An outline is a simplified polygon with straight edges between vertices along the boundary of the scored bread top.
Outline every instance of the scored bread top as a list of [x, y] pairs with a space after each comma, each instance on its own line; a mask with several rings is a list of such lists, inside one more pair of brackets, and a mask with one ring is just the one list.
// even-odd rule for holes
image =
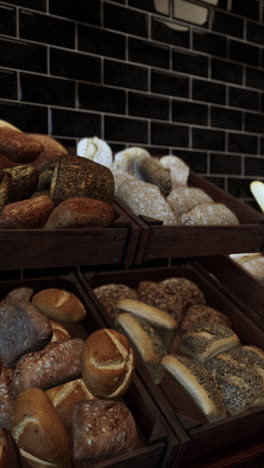
[[119, 312], [127, 312], [132, 314], [146, 321], [152, 325], [171, 330], [175, 330], [177, 327], [177, 322], [172, 316], [165, 312], [155, 307], [148, 305], [143, 302], [131, 299], [122, 299], [117, 303], [116, 310]]

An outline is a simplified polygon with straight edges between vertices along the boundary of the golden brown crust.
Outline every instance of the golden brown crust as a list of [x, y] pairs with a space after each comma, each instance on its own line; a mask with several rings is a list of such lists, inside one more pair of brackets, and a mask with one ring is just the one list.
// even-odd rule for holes
[[55, 321], [51, 320], [50, 319], [50, 323], [52, 327], [53, 332], [53, 336], [52, 337], [51, 342], [59, 342], [59, 343], [70, 340], [71, 339], [70, 335], [67, 329], [61, 324]]
[[[4, 429], [11, 430], [11, 422], [13, 411], [13, 401], [11, 393], [11, 386], [13, 375], [13, 369], [3, 367], [0, 376], [0, 427]], [[1, 468], [1, 462], [0, 465]]]
[[141, 281], [138, 286], [137, 292], [140, 300], [150, 305], [158, 308], [170, 314], [179, 322], [182, 318], [183, 307], [183, 303], [182, 299], [180, 295], [177, 291], [173, 291], [164, 284], [152, 281]]
[[49, 288], [51, 289], [46, 289], [39, 292], [32, 297], [32, 302], [42, 313], [48, 317], [48, 318], [66, 322], [77, 322], [83, 320], [86, 314], [85, 307], [76, 295], [62, 289], [54, 288]]
[[16, 162], [21, 163], [25, 163], [33, 161], [39, 154], [44, 148], [42, 144], [36, 141], [28, 135], [24, 133], [14, 130], [7, 128], [2, 127], [0, 130], [0, 154]]
[[44, 149], [42, 150], [46, 152], [52, 151], [53, 152], [58, 152], [62, 154], [66, 155], [68, 152], [64, 146], [55, 139], [54, 138], [44, 134], [36, 134], [28, 133], [25, 135], [27, 135], [33, 140], [38, 143], [43, 145]]
[[66, 200], [58, 205], [51, 214], [44, 227], [45, 229], [79, 228], [90, 226], [107, 226], [112, 224], [115, 218], [115, 212], [111, 206], [99, 200], [93, 200], [95, 199], [77, 197]]
[[43, 226], [54, 208], [54, 205], [52, 201], [48, 196], [44, 195], [30, 199], [19, 201], [6, 205], [0, 218], [0, 229], [22, 229], [39, 228]]

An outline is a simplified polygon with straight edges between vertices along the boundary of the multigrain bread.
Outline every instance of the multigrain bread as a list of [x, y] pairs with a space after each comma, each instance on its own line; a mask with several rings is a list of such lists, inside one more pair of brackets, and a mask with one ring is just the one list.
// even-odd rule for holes
[[84, 306], [77, 296], [75, 294], [62, 289], [54, 288], [42, 290], [32, 297], [32, 302], [40, 311], [44, 315], [51, 319], [67, 322], [77, 322], [83, 320], [86, 314], [86, 311]]
[[83, 228], [89, 226], [96, 226], [103, 227], [111, 225], [115, 218], [115, 212], [111, 206], [99, 200], [81, 197], [77, 197], [66, 200], [58, 205], [50, 215], [44, 227], [46, 229], [78, 228]]
[[67, 341], [71, 338], [69, 333], [68, 331], [62, 324], [52, 320], [50, 320], [51, 328], [52, 326], [53, 333], [52, 337], [51, 342], [62, 342]]
[[28, 388], [34, 387], [38, 387], [44, 390], [81, 377], [81, 355], [84, 343], [82, 339], [74, 339], [59, 343], [52, 343], [47, 345], [43, 350], [26, 354], [18, 362], [14, 372], [13, 382], [12, 387], [13, 397], [16, 398], [18, 394]]
[[264, 352], [262, 349], [255, 346], [239, 346], [239, 347], [232, 349], [228, 352], [229, 357], [241, 364], [243, 364], [249, 367], [254, 369], [262, 378], [264, 382]]
[[97, 298], [102, 304], [107, 313], [113, 318], [114, 316], [116, 305], [120, 299], [126, 298], [137, 299], [137, 292], [133, 289], [123, 284], [112, 283], [103, 285], [93, 289], [93, 291]]
[[39, 191], [49, 189], [54, 171], [57, 161], [66, 154], [59, 151], [55, 151], [47, 150], [49, 151], [44, 151], [40, 153], [40, 155], [30, 164], [38, 171], [39, 179], [37, 189]]
[[40, 228], [44, 225], [54, 208], [54, 205], [52, 201], [48, 196], [43, 195], [37, 197], [12, 203], [6, 205], [4, 209], [0, 218], [0, 229], [23, 229]]
[[39, 177], [37, 170], [33, 167], [29, 165], [20, 165], [15, 167], [6, 169], [3, 171], [11, 176], [11, 185], [9, 189], [8, 196], [8, 203], [16, 202], [16, 201], [28, 199], [36, 189], [38, 185]]
[[185, 333], [188, 330], [195, 326], [199, 326], [202, 323], [217, 323], [231, 327], [231, 321], [229, 317], [220, 311], [208, 306], [198, 304], [190, 307], [187, 311], [185, 315], [181, 324], [180, 329], [181, 333]]
[[74, 453], [73, 457], [75, 461], [87, 460], [91, 462], [96, 461], [114, 456], [125, 450], [131, 450], [134, 446], [137, 439], [137, 431], [135, 422], [132, 415], [127, 407], [121, 401], [99, 401], [96, 400], [92, 401], [83, 401], [76, 404], [73, 414], [73, 427]]
[[174, 317], [179, 324], [182, 318], [183, 306], [183, 302], [180, 294], [173, 290], [165, 284], [159, 282], [149, 281], [141, 281], [138, 285], [137, 291], [138, 297], [141, 301], [145, 303], [158, 308], [168, 313]]
[[226, 410], [223, 401], [223, 396], [220, 389], [215, 380], [205, 368], [199, 363], [187, 357], [178, 355], [168, 355], [162, 358], [162, 365], [166, 371], [172, 375], [187, 392], [195, 403], [211, 423], [221, 419], [226, 416]]
[[16, 303], [2, 302], [0, 305], [0, 321], [1, 325], [0, 330], [0, 355], [5, 367], [13, 367], [24, 354], [43, 348], [50, 340], [52, 336], [52, 329], [48, 320], [30, 303], [26, 301], [20, 301]]
[[156, 185], [160, 190], [163, 195], [166, 196], [170, 193], [172, 187], [170, 174], [170, 170], [163, 167], [160, 163], [158, 159], [153, 157], [147, 158], [140, 159], [136, 161], [136, 172], [139, 178], [144, 181]]
[[82, 357], [82, 373], [83, 379], [87, 387], [92, 393], [98, 397], [107, 398], [114, 398], [122, 396], [128, 389], [132, 381], [134, 374], [134, 356], [133, 351], [126, 337], [122, 334], [114, 330], [108, 329], [101, 329], [91, 334], [85, 342]]
[[167, 293], [176, 294], [180, 295], [183, 305], [183, 312], [185, 312], [189, 307], [193, 305], [198, 304], [206, 305], [206, 300], [203, 291], [192, 281], [186, 278], [178, 277], [173, 277], [162, 281], [161, 285], [166, 288], [164, 289]]
[[12, 184], [12, 180], [10, 175], [1, 170], [0, 171], [0, 216], [5, 206], [8, 201], [10, 190]]
[[181, 223], [185, 225], [236, 225], [240, 224], [238, 219], [236, 215], [228, 208], [224, 204], [218, 203], [201, 203], [192, 208], [192, 209], [181, 216]]
[[180, 347], [181, 352], [188, 355], [201, 362], [205, 362], [218, 354], [224, 353], [230, 349], [240, 345], [240, 341], [238, 337], [232, 329], [224, 325], [221, 325], [217, 323], [204, 323], [186, 331], [181, 338]]
[[[13, 375], [13, 369], [3, 367], [0, 376], [0, 427], [7, 430], [11, 430], [11, 423], [13, 411], [13, 405], [12, 392], [11, 388]], [[0, 465], [1, 468], [1, 462]]]
[[68, 155], [61, 158], [57, 161], [51, 182], [50, 191], [51, 197], [55, 204], [57, 205], [67, 199], [78, 197], [85, 197], [100, 200], [111, 205], [114, 197], [114, 179], [111, 171], [106, 167], [82, 157], [72, 155]]
[[36, 141], [26, 134], [9, 128], [2, 127], [0, 130], [0, 154], [12, 160], [21, 164], [30, 162], [34, 160], [44, 148], [42, 144]]
[[60, 418], [48, 397], [40, 388], [30, 388], [20, 394], [15, 403], [12, 430], [12, 435], [21, 454], [26, 460], [31, 458], [27, 454], [39, 460], [54, 464], [55, 467], [65, 468], [69, 466], [70, 450], [68, 435]]

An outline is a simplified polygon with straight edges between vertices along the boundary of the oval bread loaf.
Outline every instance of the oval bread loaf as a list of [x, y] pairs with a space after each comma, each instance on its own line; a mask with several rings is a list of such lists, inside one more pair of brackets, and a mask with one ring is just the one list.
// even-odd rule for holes
[[84, 306], [75, 294], [69, 292], [62, 289], [52, 288], [50, 289], [46, 289], [39, 292], [32, 297], [32, 302], [42, 313], [48, 317], [48, 318], [66, 322], [77, 322], [83, 320], [86, 314], [86, 311]]
[[16, 202], [6, 205], [0, 218], [0, 229], [22, 229], [41, 228], [45, 223], [54, 208], [54, 205], [51, 199], [45, 195], [41, 196]]
[[9, 128], [2, 127], [0, 130], [0, 154], [16, 162], [21, 163], [28, 163], [35, 159], [44, 148], [42, 144], [36, 141], [26, 134]]

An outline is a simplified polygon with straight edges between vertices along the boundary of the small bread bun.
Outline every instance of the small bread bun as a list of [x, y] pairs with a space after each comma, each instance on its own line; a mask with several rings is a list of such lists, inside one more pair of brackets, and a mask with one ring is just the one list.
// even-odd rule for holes
[[233, 330], [226, 326], [215, 323], [204, 323], [199, 326], [194, 327], [187, 331], [182, 337], [180, 345], [180, 351], [183, 353], [188, 355], [201, 362], [204, 362], [219, 354], [227, 351], [230, 349], [240, 345], [240, 340]]
[[78, 228], [90, 226], [107, 226], [112, 224], [115, 218], [115, 212], [111, 206], [99, 200], [95, 200], [90, 198], [78, 197], [66, 200], [58, 205], [51, 214], [44, 227], [46, 229]]
[[190, 307], [187, 312], [182, 322], [180, 327], [181, 333], [183, 333], [193, 327], [198, 326], [202, 323], [217, 323], [231, 327], [231, 321], [228, 316], [221, 312], [211, 307], [206, 306], [197, 304]]
[[34, 295], [32, 299], [32, 303], [45, 315], [49, 318], [52, 319], [65, 322], [78, 322], [84, 319], [86, 314], [86, 311], [84, 306], [78, 298], [74, 294], [64, 290], [60, 289], [53, 288], [43, 290]]
[[150, 281], [141, 281], [138, 285], [137, 291], [139, 300], [166, 312], [173, 316], [179, 323], [182, 318], [183, 306], [183, 302], [180, 294], [171, 290], [164, 284], [158, 282]]
[[30, 162], [35, 159], [44, 148], [42, 144], [36, 141], [26, 134], [9, 128], [2, 127], [0, 130], [0, 154], [12, 160], [21, 164]]
[[52, 327], [53, 332], [53, 336], [52, 337], [51, 342], [62, 342], [67, 341], [71, 339], [70, 335], [67, 329], [61, 324], [55, 321], [51, 320], [50, 319], [50, 323]]
[[[0, 375], [0, 427], [7, 430], [11, 430], [11, 424], [13, 409], [13, 401], [11, 392], [11, 388], [13, 375], [13, 369], [2, 367]], [[0, 465], [1, 468], [1, 462]]]
[[176, 293], [180, 295], [182, 299], [183, 303], [183, 308], [185, 312], [189, 307], [193, 305], [198, 304], [206, 305], [206, 300], [204, 294], [198, 286], [192, 281], [186, 278], [173, 277], [162, 281], [161, 284], [166, 287], [165, 289], [168, 293], [170, 292], [175, 294]]
[[0, 218], [0, 229], [22, 229], [41, 228], [45, 223], [54, 208], [54, 205], [52, 201], [48, 196], [42, 195], [43, 196], [36, 197], [32, 199], [23, 200], [6, 205]]
[[216, 421], [225, 417], [226, 411], [224, 406], [222, 393], [215, 380], [205, 368], [196, 361], [187, 357], [178, 355], [167, 355], [162, 360], [162, 365], [166, 371], [170, 373], [188, 393], [198, 407], [210, 422]]
[[68, 152], [64, 146], [56, 140], [53, 138], [47, 135], [41, 134], [36, 134], [29, 133], [25, 134], [27, 135], [33, 140], [38, 143], [43, 145], [44, 149], [43, 151], [54, 151], [59, 152], [62, 154], [66, 155]]
[[73, 420], [74, 460], [79, 461], [87, 459], [91, 462], [114, 456], [123, 451], [134, 448], [137, 438], [137, 431], [135, 422], [132, 415], [127, 407], [121, 401], [113, 401], [95, 400], [93, 401], [83, 401], [76, 404], [74, 409]]
[[106, 311], [111, 317], [113, 320], [116, 307], [116, 305], [120, 299], [126, 298], [137, 299], [137, 293], [131, 288], [123, 284], [119, 284], [112, 283], [104, 285], [98, 287], [93, 290], [94, 293], [103, 306]]
[[119, 397], [127, 391], [132, 381], [134, 373], [134, 356], [133, 351], [126, 337], [117, 331], [109, 329], [101, 329], [91, 334], [85, 342], [82, 357], [82, 373], [83, 379], [87, 387], [92, 393], [98, 397], [109, 398], [114, 398]]
[[18, 397], [15, 403], [12, 430], [12, 435], [19, 449], [21, 449], [36, 458], [53, 464], [62, 468], [68, 466], [70, 455], [68, 435], [60, 418], [47, 395], [40, 388], [30, 388], [21, 393]]
[[71, 381], [56, 387], [54, 387], [46, 391], [47, 396], [48, 396], [57, 412], [61, 418], [66, 428], [70, 429], [72, 425], [72, 417], [74, 406], [77, 402], [84, 400], [92, 400], [96, 398], [87, 388], [82, 379], [76, 379], [78, 380]]

